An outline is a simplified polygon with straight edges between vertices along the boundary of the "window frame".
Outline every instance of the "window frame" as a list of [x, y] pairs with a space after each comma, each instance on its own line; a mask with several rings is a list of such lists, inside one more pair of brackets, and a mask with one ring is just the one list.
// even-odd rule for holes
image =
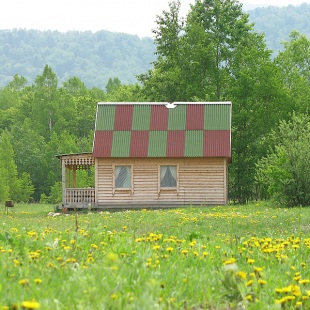
[[[158, 164], [158, 193], [160, 193], [162, 191], [173, 191], [177, 192], [178, 195], [179, 191], [179, 164], [173, 163], [167, 163], [165, 164]], [[161, 167], [164, 166], [172, 166], [176, 167], [176, 186], [174, 187], [161, 187]]]
[[[113, 194], [114, 196], [115, 192], [128, 192], [132, 194], [133, 192], [133, 165], [131, 164], [125, 163], [121, 163], [119, 164], [113, 164]], [[120, 188], [122, 187], [116, 187], [116, 171], [117, 167], [130, 167], [130, 187], [126, 187]]]

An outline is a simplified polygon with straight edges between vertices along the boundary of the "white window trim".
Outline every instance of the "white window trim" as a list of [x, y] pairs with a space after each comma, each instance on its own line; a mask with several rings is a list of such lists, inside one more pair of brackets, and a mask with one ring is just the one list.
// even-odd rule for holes
[[[179, 194], [179, 164], [177, 163], [167, 163], [163, 164], [158, 164], [158, 195], [160, 195], [160, 192], [171, 191], [176, 191], [178, 196]], [[160, 171], [161, 166], [176, 166], [177, 171], [176, 172], [176, 187], [161, 187], [160, 182], [161, 184]]]
[[[113, 184], [112, 183], [113, 189], [113, 195], [115, 195], [115, 192], [131, 192], [129, 193], [133, 194], [133, 164], [129, 163], [120, 163], [118, 164], [113, 164]], [[121, 166], [125, 166], [130, 167], [131, 177], [131, 187], [125, 188], [117, 188], [116, 189], [115, 184], [116, 178], [115, 180], [116, 172], [116, 167], [120, 167]]]

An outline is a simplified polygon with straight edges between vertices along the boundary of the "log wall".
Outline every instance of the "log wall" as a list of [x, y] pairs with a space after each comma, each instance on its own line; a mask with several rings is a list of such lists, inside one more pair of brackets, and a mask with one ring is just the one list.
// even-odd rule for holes
[[[131, 206], [153, 206], [198, 205], [225, 205], [227, 202], [227, 158], [175, 158], [171, 159], [167, 158], [96, 158], [95, 187], [97, 207], [123, 207], [127, 208]], [[178, 171], [177, 190], [160, 189], [159, 184], [159, 165], [178, 165]], [[115, 165], [132, 165], [132, 190], [125, 190], [113, 189], [114, 178], [113, 175]]]

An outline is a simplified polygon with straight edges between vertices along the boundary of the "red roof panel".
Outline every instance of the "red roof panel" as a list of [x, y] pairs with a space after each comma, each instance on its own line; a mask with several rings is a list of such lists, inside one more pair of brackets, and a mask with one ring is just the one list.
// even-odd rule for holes
[[131, 130], [132, 128], [132, 124], [133, 112], [134, 106], [132, 105], [116, 105], [116, 109], [114, 125], [114, 130], [124, 131], [125, 130]]
[[191, 105], [187, 105], [186, 114], [186, 129], [189, 130], [203, 130], [204, 128], [204, 105], [193, 104]]
[[231, 156], [230, 145], [230, 131], [228, 130], [208, 130], [204, 131], [204, 142], [203, 146], [204, 150], [203, 156], [206, 157], [229, 157]]
[[106, 131], [98, 130], [95, 132], [94, 143], [93, 156], [96, 157], [110, 157], [111, 155], [112, 144], [113, 138], [113, 131]]
[[149, 131], [132, 131], [131, 133], [130, 150], [129, 157], [147, 157], [148, 155], [149, 134]]
[[168, 114], [169, 110], [166, 106], [162, 105], [152, 105], [151, 116], [150, 126], [150, 130], [167, 130], [168, 128]]
[[185, 143], [185, 131], [177, 130], [170, 130], [172, 131], [168, 131], [167, 142], [166, 156], [169, 157], [184, 157]]

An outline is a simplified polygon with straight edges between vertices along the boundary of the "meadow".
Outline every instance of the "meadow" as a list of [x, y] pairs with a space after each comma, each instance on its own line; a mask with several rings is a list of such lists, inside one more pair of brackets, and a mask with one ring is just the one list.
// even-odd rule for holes
[[71, 213], [67, 215], [47, 216], [54, 207], [49, 205], [17, 205], [7, 214], [3, 207], [0, 211], [0, 309], [144, 309], [289, 309], [310, 309], [310, 208], [274, 208], [269, 202], [243, 206], [209, 207], [192, 207], [163, 210], [102, 211]]

